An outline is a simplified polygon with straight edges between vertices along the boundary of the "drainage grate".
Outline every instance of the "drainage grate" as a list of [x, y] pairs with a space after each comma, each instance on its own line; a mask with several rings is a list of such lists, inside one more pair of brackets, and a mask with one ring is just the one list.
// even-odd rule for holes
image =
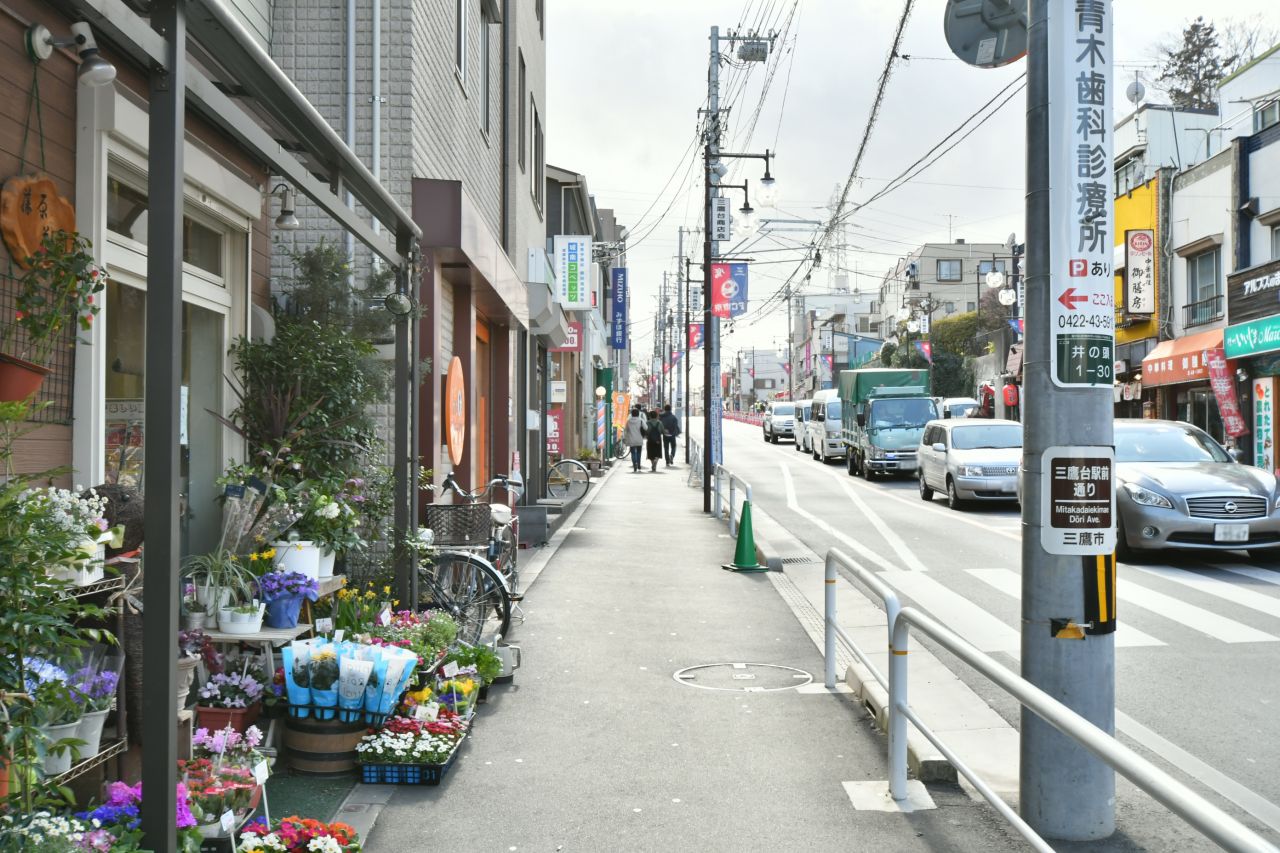
[[793, 556], [789, 557], [783, 557], [779, 560], [784, 564], [808, 564], [818, 562], [814, 558], [807, 556]]

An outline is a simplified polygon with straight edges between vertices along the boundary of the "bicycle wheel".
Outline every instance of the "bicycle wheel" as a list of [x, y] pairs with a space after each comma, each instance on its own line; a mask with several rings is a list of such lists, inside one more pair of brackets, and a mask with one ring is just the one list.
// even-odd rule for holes
[[421, 567], [418, 609], [439, 609], [449, 613], [458, 625], [458, 639], [474, 645], [487, 633], [506, 634], [510, 627], [511, 602], [503, 583], [495, 569], [482, 557], [460, 552], [440, 552], [434, 556], [432, 565]]
[[550, 497], [574, 500], [582, 498], [586, 493], [590, 480], [588, 469], [581, 463], [575, 460], [562, 460], [552, 465], [548, 473], [547, 482], [547, 491]]
[[506, 581], [508, 590], [513, 599], [518, 598], [519, 592], [518, 556], [518, 545], [513, 529], [507, 525], [498, 536], [500, 544], [497, 556], [494, 562], [494, 566]]

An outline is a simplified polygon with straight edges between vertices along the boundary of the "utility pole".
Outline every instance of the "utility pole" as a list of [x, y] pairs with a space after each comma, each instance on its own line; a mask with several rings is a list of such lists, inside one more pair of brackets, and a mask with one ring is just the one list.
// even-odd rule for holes
[[[684, 385], [688, 392], [688, 398], [692, 397], [691, 378], [691, 358], [692, 350], [689, 344], [689, 322], [694, 310], [692, 302], [693, 290], [693, 284], [690, 272], [691, 261], [682, 254], [682, 258], [686, 290], [685, 296], [686, 312], [683, 334], [685, 338], [685, 359], [683, 375]], [[687, 437], [689, 432], [691, 407], [687, 398], [684, 413], [684, 431], [686, 436], [685, 449], [685, 457], [686, 465], [691, 464], [691, 452]], [[680, 235], [682, 244], [683, 228]]]
[[662, 379], [657, 407], [660, 411], [662, 403], [667, 399], [671, 381], [670, 372], [670, 355], [668, 341], [667, 305], [668, 299], [669, 273], [664, 270], [660, 302], [657, 318], [659, 333], [660, 356], [662, 367]]
[[792, 286], [788, 282], [786, 292], [787, 316], [786, 320], [787, 338], [787, 361], [788, 395], [793, 404], [795, 400], [794, 385], [794, 351], [792, 342], [793, 328], [792, 301]]
[[708, 112], [703, 162], [704, 182], [704, 219], [703, 298], [704, 328], [703, 332], [704, 374], [703, 508], [705, 513], [711, 513], [711, 482], [713, 467], [717, 460], [716, 449], [712, 442], [720, 436], [719, 342], [718, 321], [711, 313], [711, 264], [718, 247], [713, 244], [712, 199], [719, 194], [711, 183], [711, 173], [718, 147], [720, 129], [719, 78], [720, 52], [719, 28], [715, 26], [710, 28], [708, 80]]
[[685, 295], [684, 289], [685, 269], [683, 245], [684, 227], [680, 226], [678, 230], [678, 260], [676, 276], [676, 299], [677, 305], [676, 316], [678, 327], [677, 331], [679, 344], [678, 349], [683, 355], [675, 377], [676, 390], [673, 408], [677, 419], [682, 418], [686, 407], [685, 398], [685, 365], [688, 359], [688, 340]]

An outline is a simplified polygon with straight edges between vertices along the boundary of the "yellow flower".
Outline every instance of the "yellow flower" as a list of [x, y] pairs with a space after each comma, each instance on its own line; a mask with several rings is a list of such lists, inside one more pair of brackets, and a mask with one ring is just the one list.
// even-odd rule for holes
[[455, 680], [454, 685], [459, 690], [465, 695], [469, 695], [475, 688], [475, 684], [473, 680], [468, 678], [468, 679]]
[[250, 561], [256, 561], [260, 560], [263, 556], [259, 553], [255, 552], [249, 555]]
[[384, 589], [383, 590], [384, 594], [391, 594], [391, 588], [388, 584], [382, 588]]
[[392, 602], [393, 607], [394, 606], [399, 606], [400, 602], [398, 599], [394, 599]]
[[365, 591], [365, 598], [370, 599], [375, 598], [376, 596], [375, 592], [371, 590]]
[[266, 560], [273, 559], [276, 554], [276, 549], [270, 548], [262, 553], [262, 559]]

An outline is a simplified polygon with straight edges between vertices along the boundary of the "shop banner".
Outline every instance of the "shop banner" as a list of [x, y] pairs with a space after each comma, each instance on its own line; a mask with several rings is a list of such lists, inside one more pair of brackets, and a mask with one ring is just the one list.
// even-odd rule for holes
[[1280, 350], [1280, 316], [1270, 316], [1262, 319], [1227, 327], [1224, 333], [1225, 354], [1227, 358], [1236, 358], [1255, 355]]
[[615, 268], [611, 270], [612, 286], [611, 300], [612, 306], [610, 322], [610, 347], [615, 350], [625, 350], [628, 346], [627, 323], [628, 289], [628, 270], [624, 268]]
[[614, 427], [620, 430], [624, 428], [630, 412], [631, 404], [630, 393], [615, 391], [613, 394], [613, 423]]
[[1257, 377], [1253, 382], [1254, 458], [1254, 465], [1269, 472], [1276, 472], [1275, 423], [1273, 419], [1273, 410], [1276, 397], [1276, 377]]
[[564, 413], [563, 407], [557, 406], [547, 409], [547, 428], [546, 445], [548, 453], [559, 455], [563, 453], [562, 432]]
[[690, 323], [688, 326], [688, 347], [691, 351], [703, 348], [703, 323]]
[[592, 308], [591, 270], [592, 242], [589, 236], [556, 235], [553, 242], [557, 278], [555, 294], [556, 300], [566, 310], [588, 310]]
[[711, 265], [712, 274], [711, 309], [713, 315], [722, 318], [732, 318], [746, 313], [748, 296], [748, 265], [744, 263], [720, 263]]
[[1203, 354], [1203, 363], [1207, 366], [1211, 387], [1214, 393], [1226, 434], [1234, 439], [1249, 432], [1239, 407], [1233, 371], [1222, 348], [1206, 349]]
[[583, 323], [580, 321], [569, 321], [567, 325], [569, 331], [563, 346], [549, 348], [548, 352], [582, 352], [583, 328]]
[[1127, 230], [1125, 243], [1126, 283], [1125, 311], [1129, 314], [1153, 314], [1155, 310], [1155, 295], [1154, 264], [1155, 259], [1153, 230]]

